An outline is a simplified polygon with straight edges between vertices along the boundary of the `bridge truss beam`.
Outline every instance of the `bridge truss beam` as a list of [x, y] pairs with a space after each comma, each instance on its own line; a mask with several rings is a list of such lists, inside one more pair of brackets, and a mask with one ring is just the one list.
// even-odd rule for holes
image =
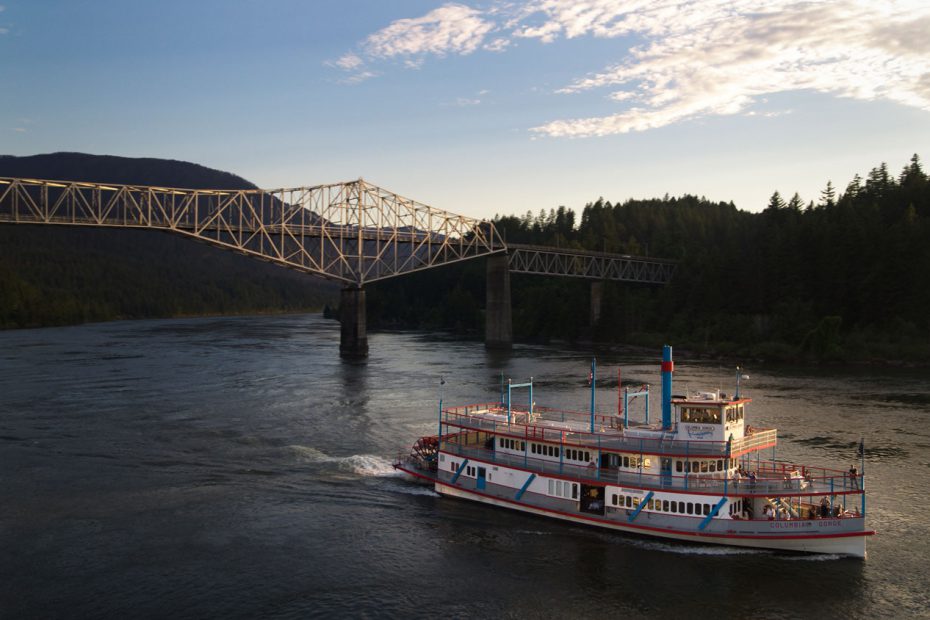
[[436, 209], [398, 195], [361, 180], [343, 183], [273, 190], [186, 189], [11, 178], [0, 178], [0, 223], [47, 224], [150, 229], [171, 231], [355, 287], [395, 276], [505, 251], [505, 246], [493, 224]]
[[664, 284], [670, 281], [676, 266], [675, 261], [587, 251], [525, 245], [509, 244], [509, 268], [512, 273], [516, 273], [583, 278], [593, 280], [609, 280], [650, 284]]

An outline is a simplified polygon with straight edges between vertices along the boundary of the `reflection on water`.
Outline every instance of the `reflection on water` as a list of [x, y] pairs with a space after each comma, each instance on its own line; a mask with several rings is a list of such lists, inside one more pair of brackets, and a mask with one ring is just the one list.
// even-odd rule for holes
[[[395, 475], [389, 461], [421, 435], [435, 433], [440, 375], [445, 404], [497, 400], [501, 373], [519, 383], [533, 376], [538, 404], [587, 410], [590, 350], [518, 345], [512, 353], [486, 352], [480, 342], [464, 342], [433, 333], [371, 333], [371, 358], [357, 363], [338, 359], [338, 326], [315, 315], [128, 322], [0, 333], [0, 540], [3, 544], [0, 607], [9, 617], [164, 616], [393, 616], [692, 617], [707, 609], [726, 617], [907, 617], [927, 612], [924, 570], [928, 553], [926, 475], [930, 462], [930, 437], [924, 423], [930, 410], [930, 388], [923, 372], [905, 369], [749, 368], [752, 424], [781, 427], [778, 456], [845, 470], [854, 460], [859, 437], [865, 437], [869, 517], [880, 535], [869, 541], [869, 561], [681, 544], [613, 534], [446, 498]], [[621, 350], [598, 353], [598, 409], [616, 411], [618, 365], [624, 385], [659, 384], [658, 353]], [[726, 363], [691, 360], [677, 352], [676, 389], [732, 389], [733, 369]]]

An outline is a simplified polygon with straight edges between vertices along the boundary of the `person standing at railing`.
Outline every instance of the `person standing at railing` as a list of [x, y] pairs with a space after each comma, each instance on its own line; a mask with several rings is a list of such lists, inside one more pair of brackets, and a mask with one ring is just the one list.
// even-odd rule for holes
[[854, 464], [850, 469], [848, 473], [850, 478], [851, 487], [856, 490], [860, 489], [859, 488], [859, 482], [858, 471]]

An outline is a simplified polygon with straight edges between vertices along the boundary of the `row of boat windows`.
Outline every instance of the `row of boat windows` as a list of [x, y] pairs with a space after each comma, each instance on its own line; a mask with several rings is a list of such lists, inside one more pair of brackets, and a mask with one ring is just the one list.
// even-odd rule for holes
[[562, 497], [568, 499], [578, 499], [578, 484], [560, 480], [554, 480], [550, 479], [548, 482], [548, 495], [553, 496]]
[[[712, 508], [711, 504], [703, 504], [683, 501], [650, 499], [647, 503], [645, 508], [652, 511], [703, 516], [709, 515]], [[612, 505], [619, 507], [636, 508], [641, 504], [641, 498], [637, 496], [612, 494]], [[729, 503], [729, 512], [730, 516], [741, 514], [743, 507], [743, 499]]]
[[[531, 453], [559, 458], [562, 454], [561, 447], [550, 445], [530, 443]], [[591, 452], [577, 449], [567, 448], [564, 451], [564, 459], [585, 462], [590, 462], [591, 458]]]
[[719, 471], [726, 471], [725, 465], [729, 462], [729, 468], [733, 468], [737, 467], [737, 459], [733, 458], [729, 459], [719, 459], [715, 461], [700, 460], [686, 461], [676, 460], [676, 472], [697, 473], [711, 473]]
[[[700, 460], [686, 461], [676, 460], [676, 471], [680, 473], [710, 473], [726, 471], [726, 464], [729, 463], [729, 468], [737, 468], [737, 459], [733, 458], [728, 460], [720, 459], [714, 461]], [[648, 468], [652, 465], [649, 457], [610, 454], [610, 466], [637, 469], [641, 467]], [[556, 458], [560, 457], [561, 447], [552, 445], [530, 443], [530, 449], [532, 454], [544, 455]], [[565, 448], [565, 459], [583, 462], [591, 462], [591, 452], [577, 449]], [[498, 444], [502, 448], [518, 451], [525, 451], [526, 445], [524, 441], [502, 437], [498, 437]]]
[[[650, 499], [646, 505], [646, 509], [661, 512], [667, 512], [676, 514], [699, 515], [710, 515], [711, 504], [702, 504], [682, 501]], [[639, 507], [642, 498], [636, 496], [612, 494], [612, 505], [620, 507], [633, 508]]]
[[609, 456], [611, 466], [634, 469], [637, 469], [641, 467], [648, 468], [651, 466], [651, 459], [648, 457], [644, 457], [637, 455], [630, 456], [626, 455], [624, 456], [613, 454]]
[[[680, 413], [680, 422], [690, 423], [717, 424], [720, 422], [721, 411], [719, 407], [682, 407]], [[736, 422], [744, 419], [744, 410], [743, 405], [725, 406], [725, 417], [727, 422]]]

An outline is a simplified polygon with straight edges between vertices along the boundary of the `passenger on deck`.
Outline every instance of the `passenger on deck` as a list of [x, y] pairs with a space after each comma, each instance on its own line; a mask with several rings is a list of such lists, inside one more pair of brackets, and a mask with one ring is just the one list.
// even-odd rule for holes
[[820, 516], [823, 518], [828, 518], [830, 515], [830, 508], [828, 500], [826, 497], [823, 497], [820, 504]]
[[859, 481], [857, 468], [853, 465], [850, 469], [848, 473], [849, 473], [850, 480], [852, 488], [857, 489], [858, 491], [859, 485]]

